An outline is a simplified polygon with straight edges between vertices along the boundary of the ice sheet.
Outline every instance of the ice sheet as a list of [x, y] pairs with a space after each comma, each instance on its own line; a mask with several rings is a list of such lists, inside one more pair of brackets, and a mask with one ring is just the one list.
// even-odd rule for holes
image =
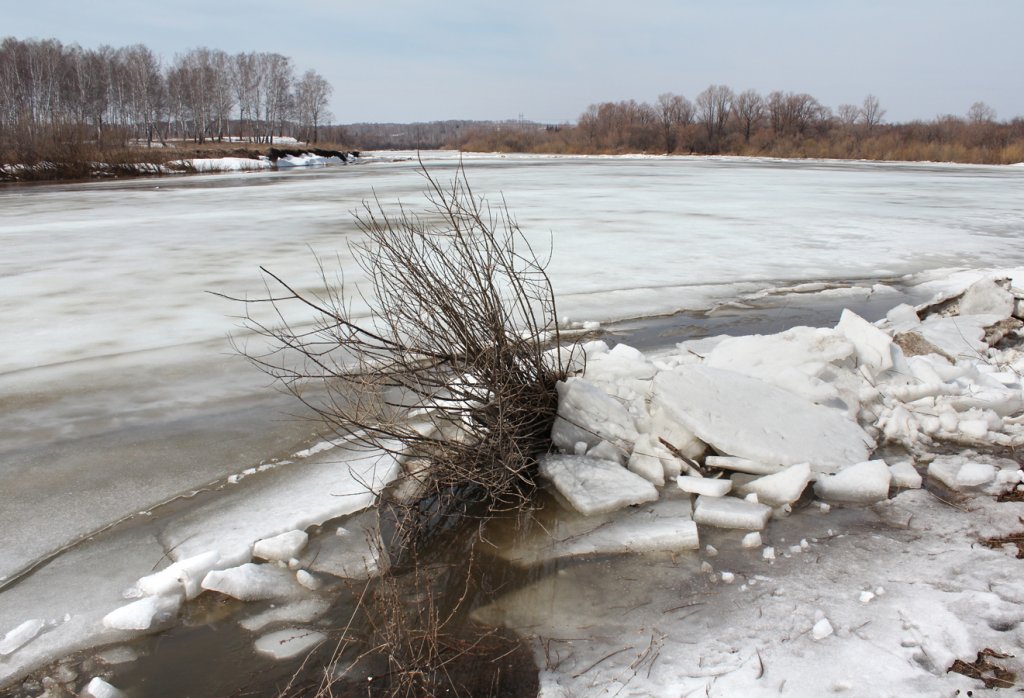
[[735, 372], [701, 366], [681, 366], [670, 372], [662, 372], [654, 380], [655, 399], [669, 407], [673, 417], [719, 451], [730, 455], [771, 464], [790, 465], [809, 462], [813, 468], [834, 468], [865, 460], [872, 441], [858, 425], [837, 410], [815, 404], [766, 382]]

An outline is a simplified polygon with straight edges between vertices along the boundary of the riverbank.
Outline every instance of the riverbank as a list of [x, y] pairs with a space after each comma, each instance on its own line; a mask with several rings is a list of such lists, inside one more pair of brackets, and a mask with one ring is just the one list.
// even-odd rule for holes
[[198, 144], [187, 142], [175, 142], [146, 147], [141, 145], [110, 148], [80, 146], [71, 150], [35, 153], [17, 162], [0, 163], [0, 182], [69, 182], [102, 179], [116, 179], [199, 173], [273, 170], [294, 167], [345, 164], [358, 161], [359, 152], [347, 149], [308, 145], [294, 142], [266, 145], [227, 141]]

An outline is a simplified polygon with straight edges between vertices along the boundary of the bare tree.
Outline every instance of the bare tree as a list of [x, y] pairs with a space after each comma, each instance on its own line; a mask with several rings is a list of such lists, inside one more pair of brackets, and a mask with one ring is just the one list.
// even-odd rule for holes
[[280, 136], [285, 122], [289, 117], [293, 102], [292, 85], [294, 81], [294, 73], [291, 58], [275, 53], [258, 54], [257, 66], [260, 73], [260, 83], [262, 87], [262, 120], [264, 141], [271, 144], [275, 131]]
[[969, 121], [975, 124], [989, 122], [994, 122], [996, 118], [996, 111], [984, 102], [978, 101], [971, 106], [967, 113], [967, 117]]
[[776, 91], [769, 94], [766, 105], [771, 126], [776, 135], [793, 137], [805, 135], [811, 128], [825, 123], [831, 112], [810, 95], [805, 93], [785, 93]]
[[752, 131], [760, 125], [765, 115], [765, 102], [763, 97], [754, 90], [748, 89], [737, 96], [734, 105], [734, 111], [736, 118], [739, 123], [744, 135], [744, 142], [749, 143]]
[[[446, 188], [427, 175], [429, 205], [422, 217], [403, 207], [390, 214], [379, 203], [367, 204], [355, 220], [366, 237], [352, 249], [369, 280], [371, 317], [361, 321], [349, 314], [349, 298], [341, 284], [327, 284], [319, 293], [302, 292], [265, 269], [269, 283], [267, 300], [282, 319], [289, 304], [312, 311], [317, 320], [312, 328], [261, 320], [249, 312], [249, 325], [272, 342], [270, 353], [247, 352], [249, 359], [317, 413], [336, 434], [355, 444], [393, 455], [403, 462], [415, 495], [406, 503], [412, 512], [424, 499], [442, 516], [456, 506], [477, 500], [490, 509], [521, 506], [532, 489], [537, 455], [547, 449], [558, 402], [554, 384], [566, 376], [559, 347], [554, 294], [543, 266], [504, 204], [495, 210], [473, 194], [460, 167]], [[412, 542], [425, 533], [413, 514], [402, 533]], [[322, 387], [326, 397], [314, 398], [310, 385]], [[264, 306], [248, 301], [253, 311]]]
[[713, 151], [720, 148], [724, 133], [733, 105], [734, 96], [732, 90], [728, 86], [712, 84], [698, 95], [695, 102], [697, 119], [705, 126], [709, 145]]
[[327, 80], [314, 70], [307, 70], [295, 86], [295, 95], [296, 117], [298, 121], [306, 130], [305, 139], [317, 143], [319, 135], [319, 127], [323, 119], [330, 117], [327, 108], [329, 100], [333, 92], [333, 88]]
[[665, 151], [668, 154], [674, 152], [677, 146], [680, 128], [690, 123], [693, 117], [693, 106], [684, 96], [670, 93], [659, 94], [656, 111], [662, 132]]
[[[261, 77], [257, 67], [257, 59], [255, 53], [240, 53], [233, 57], [231, 67], [231, 83], [238, 109], [238, 135], [240, 139], [245, 136], [247, 130], [250, 138], [254, 135], [255, 121], [257, 117], [259, 98], [259, 81]], [[249, 129], [245, 128], [248, 123]]]
[[868, 131], [872, 130], [880, 124], [885, 115], [886, 111], [881, 108], [878, 98], [869, 93], [864, 99], [860, 112], [860, 117]]
[[846, 127], [852, 127], [861, 117], [861, 108], [851, 104], [841, 104], [837, 109], [837, 115], [840, 123]]

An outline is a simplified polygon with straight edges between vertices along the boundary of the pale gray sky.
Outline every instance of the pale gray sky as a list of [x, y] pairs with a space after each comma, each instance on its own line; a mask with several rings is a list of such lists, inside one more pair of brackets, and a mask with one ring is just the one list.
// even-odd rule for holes
[[332, 108], [336, 122], [518, 118], [547, 122], [574, 121], [591, 103], [632, 99], [651, 102], [663, 91], [692, 97], [713, 82], [737, 89], [806, 91], [831, 108], [876, 94], [891, 120], [929, 119], [940, 114], [964, 114], [974, 101], [988, 102], [1002, 119], [1024, 115], [1024, 0], [633, 0], [629, 2], [584, 0], [451, 0], [428, 3], [421, 0], [218, 0], [164, 0], [158, 3], [135, 0], [0, 0], [0, 37], [51, 38], [88, 47], [145, 43], [169, 63], [175, 54], [200, 45], [229, 51], [277, 51], [293, 58], [298, 72], [314, 67], [335, 86]]

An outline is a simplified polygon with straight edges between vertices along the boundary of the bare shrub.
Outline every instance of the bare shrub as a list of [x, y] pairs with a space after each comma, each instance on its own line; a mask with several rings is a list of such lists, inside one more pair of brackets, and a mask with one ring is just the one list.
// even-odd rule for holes
[[[358, 297], [339, 280], [331, 284], [321, 263], [322, 290], [303, 292], [266, 269], [267, 297], [246, 301], [246, 324], [269, 341], [268, 351], [242, 353], [319, 416], [332, 432], [351, 446], [386, 453], [402, 463], [404, 476], [380, 498], [381, 555], [393, 563], [377, 580], [367, 583], [315, 690], [298, 673], [282, 695], [308, 688], [320, 696], [333, 696], [354, 650], [356, 662], [383, 661], [385, 668], [372, 690], [388, 695], [474, 694], [467, 681], [499, 680], [501, 662], [517, 646], [488, 630], [468, 631], [463, 621], [472, 605], [471, 581], [479, 575], [472, 551], [477, 528], [458, 524], [523, 506], [530, 501], [538, 456], [548, 449], [558, 402], [555, 384], [566, 377], [572, 355], [562, 356], [553, 290], [542, 258], [533, 250], [504, 202], [494, 209], [472, 192], [461, 164], [445, 185], [425, 171], [427, 208], [419, 214], [401, 205], [391, 213], [376, 199], [354, 216], [363, 237], [351, 248], [369, 283]], [[452, 532], [442, 549], [453, 558], [443, 565], [423, 543], [440, 532]], [[368, 317], [356, 318], [350, 308], [357, 297], [369, 307]], [[310, 323], [285, 320], [297, 309], [311, 313]], [[482, 656], [493, 656], [491, 669], [474, 664]], [[469, 665], [478, 675], [469, 679], [461, 668]]]
[[[323, 290], [313, 293], [300, 291], [266, 269], [268, 297], [247, 304], [270, 303], [275, 311], [273, 323], [247, 311], [247, 325], [272, 341], [269, 352], [244, 351], [249, 359], [317, 414], [334, 433], [351, 444], [389, 453], [403, 462], [406, 478], [393, 502], [404, 508], [398, 527], [403, 542], [415, 541], [447, 515], [481, 503], [487, 511], [518, 507], [526, 501], [532, 489], [537, 455], [547, 449], [557, 406], [556, 382], [567, 375], [558, 348], [559, 336], [554, 295], [543, 259], [531, 247], [505, 204], [494, 208], [472, 193], [461, 164], [446, 186], [422, 169], [427, 185], [427, 209], [420, 215], [403, 206], [389, 213], [379, 201], [367, 202], [355, 218], [364, 238], [351, 247], [370, 284], [362, 296], [371, 310], [368, 318], [353, 318], [344, 283], [329, 283], [322, 263]], [[299, 304], [314, 315], [311, 327], [284, 322], [285, 306]]]

